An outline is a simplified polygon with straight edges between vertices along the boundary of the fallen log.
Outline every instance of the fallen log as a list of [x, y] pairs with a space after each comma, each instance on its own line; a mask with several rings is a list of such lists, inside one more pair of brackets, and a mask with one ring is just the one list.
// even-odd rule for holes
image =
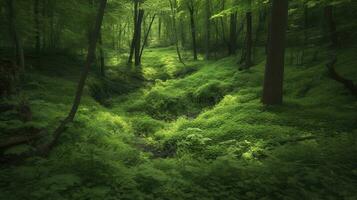
[[39, 138], [43, 135], [44, 131], [45, 130], [37, 130], [36, 132], [31, 134], [14, 136], [5, 140], [6, 141], [0, 141], [0, 149], [6, 149], [14, 146], [23, 144], [31, 142]]

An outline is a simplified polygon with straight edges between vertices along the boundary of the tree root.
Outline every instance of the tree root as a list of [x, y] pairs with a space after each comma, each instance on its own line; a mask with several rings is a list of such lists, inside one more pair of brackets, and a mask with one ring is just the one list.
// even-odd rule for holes
[[335, 56], [334, 55], [332, 59], [329, 63], [328, 62], [326, 66], [327, 68], [329, 73], [329, 77], [340, 83], [344, 85], [344, 87], [350, 91], [353, 95], [357, 97], [357, 85], [352, 82], [354, 81], [345, 78], [338, 74], [335, 68], [335, 64], [337, 63], [337, 57]]

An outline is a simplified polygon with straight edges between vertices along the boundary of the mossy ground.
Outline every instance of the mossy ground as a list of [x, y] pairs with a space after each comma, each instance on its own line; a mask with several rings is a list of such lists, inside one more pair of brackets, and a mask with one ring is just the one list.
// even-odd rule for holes
[[[303, 65], [288, 64], [285, 73], [284, 106], [263, 106], [260, 101], [265, 62], [261, 51], [257, 51], [255, 66], [248, 70], [240, 71], [236, 63], [237, 58], [231, 57], [216, 61], [188, 61], [186, 67], [177, 62], [174, 48], [159, 48], [145, 50], [142, 69], [143, 81], [121, 74], [127, 71], [127, 67], [113, 66], [108, 72], [108, 80], [115, 85], [108, 84], [106, 89], [92, 93], [91, 87], [87, 88], [76, 120], [63, 136], [61, 142], [48, 159], [31, 158], [22, 166], [2, 166], [0, 170], [0, 199], [213, 199], [355, 199], [357, 184], [357, 114], [357, 100], [343, 86], [329, 78], [325, 67], [326, 59], [310, 62], [309, 56]], [[76, 84], [73, 74], [79, 63], [65, 63], [60, 76], [50, 74], [62, 64], [59, 59], [57, 63], [45, 63], [46, 70], [33, 70], [30, 74], [23, 95], [30, 103], [35, 118], [31, 125], [52, 129], [57, 125], [70, 108]], [[341, 74], [357, 81], [357, 63], [354, 58], [355, 49], [339, 51], [337, 69]], [[0, 126], [3, 130], [25, 125], [3, 114]], [[7, 154], [24, 152], [32, 147], [26, 145], [8, 150]], [[98, 80], [92, 74], [88, 86]], [[95, 101], [92, 95], [107, 103]], [[101, 95], [114, 92], [118, 95]], [[66, 68], [73, 70], [66, 74]]]

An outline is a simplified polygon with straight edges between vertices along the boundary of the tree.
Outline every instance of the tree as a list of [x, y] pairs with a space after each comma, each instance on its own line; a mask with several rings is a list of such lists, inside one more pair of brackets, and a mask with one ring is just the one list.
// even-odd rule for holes
[[177, 5], [177, 1], [175, 0], [168, 0], [170, 5], [171, 14], [172, 22], [172, 27], [175, 43], [176, 50], [178, 57], [179, 60], [184, 66], [185, 64], [182, 58], [180, 51], [178, 39], [177, 33], [176, 20]]
[[206, 29], [205, 36], [205, 54], [206, 60], [209, 60], [210, 56], [210, 31], [210, 21], [211, 11], [210, 0], [206, 0], [205, 3], [206, 4], [205, 7], [205, 25]]
[[267, 61], [265, 71], [263, 94], [262, 100], [263, 104], [270, 105], [282, 104], [283, 98], [283, 82], [284, 66], [285, 44], [286, 33], [288, 14], [288, 0], [273, 0], [272, 5], [270, 31], [268, 49]]
[[65, 119], [59, 125], [54, 132], [53, 139], [49, 144], [47, 144], [40, 149], [40, 153], [44, 154], [48, 154], [51, 149], [56, 145], [59, 139], [62, 134], [66, 129], [69, 123], [71, 123], [75, 117], [80, 104], [85, 84], [90, 68], [90, 67], [94, 60], [96, 47], [99, 36], [104, 15], [105, 8], [107, 4], [107, 0], [101, 0], [99, 8], [97, 14], [95, 24], [93, 31], [91, 35], [91, 41], [90, 39], [88, 50], [85, 64], [83, 67], [80, 78], [78, 83], [76, 92], [72, 107], [69, 113]]
[[245, 63], [245, 67], [246, 69], [251, 67], [252, 63], [252, 15], [251, 0], [248, 0], [248, 10], [246, 13], [246, 26], [247, 30], [246, 37], [246, 50]]
[[13, 44], [15, 48], [15, 52], [16, 62], [19, 66], [20, 68], [20, 75], [23, 76], [25, 69], [25, 61], [23, 48], [21, 38], [17, 29], [16, 24], [16, 15], [14, 7], [14, 4], [15, 0], [8, 0], [6, 1], [8, 8], [8, 16], [9, 24], [10, 36], [11, 34], [13, 40]]
[[186, 3], [187, 8], [188, 8], [190, 19], [190, 23], [192, 39], [192, 44], [193, 54], [194, 60], [197, 60], [197, 51], [196, 34], [196, 30], [195, 17], [196, 7], [194, 1], [195, 0], [187, 0]]
[[328, 28], [328, 33], [331, 43], [331, 47], [335, 48], [338, 47], [338, 37], [336, 29], [336, 23], [333, 16], [333, 6], [329, 4], [324, 7], [324, 11], [327, 24]]
[[40, 24], [39, 20], [40, 22], [39, 16], [40, 18], [39, 11], [39, 0], [34, 0], [34, 14], [35, 30], [35, 46], [36, 54], [38, 55], [40, 52], [40, 27], [39, 22]]

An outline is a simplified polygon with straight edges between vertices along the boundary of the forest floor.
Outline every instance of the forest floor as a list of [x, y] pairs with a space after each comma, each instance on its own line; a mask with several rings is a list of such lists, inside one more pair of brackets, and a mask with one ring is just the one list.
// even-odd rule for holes
[[[235, 56], [213, 61], [188, 61], [185, 66], [177, 62], [174, 48], [156, 48], [145, 50], [141, 76], [136, 75], [138, 70], [115, 64], [108, 69], [106, 79], [99, 79], [92, 73], [77, 117], [49, 158], [31, 158], [20, 166], [0, 166], [0, 199], [193, 199], [356, 199], [357, 177], [357, 100], [343, 86], [328, 77], [324, 55], [314, 61], [308, 55], [305, 64], [295, 65], [288, 56], [285, 74], [284, 106], [263, 106], [260, 101], [265, 61], [261, 51], [256, 51], [255, 66], [248, 70], [239, 71]], [[23, 93], [15, 102], [26, 101], [32, 106], [33, 120], [24, 124], [14, 117], [13, 113], [2, 113], [0, 122], [1, 138], [5, 138], [24, 127], [53, 129], [69, 110], [73, 97], [81, 63], [70, 59], [57, 57], [41, 63], [34, 63]], [[338, 52], [337, 70], [344, 76], [357, 82], [357, 66], [354, 55], [357, 49], [348, 49]], [[5, 154], [19, 154], [31, 150], [31, 145], [22, 145], [6, 150]]]

